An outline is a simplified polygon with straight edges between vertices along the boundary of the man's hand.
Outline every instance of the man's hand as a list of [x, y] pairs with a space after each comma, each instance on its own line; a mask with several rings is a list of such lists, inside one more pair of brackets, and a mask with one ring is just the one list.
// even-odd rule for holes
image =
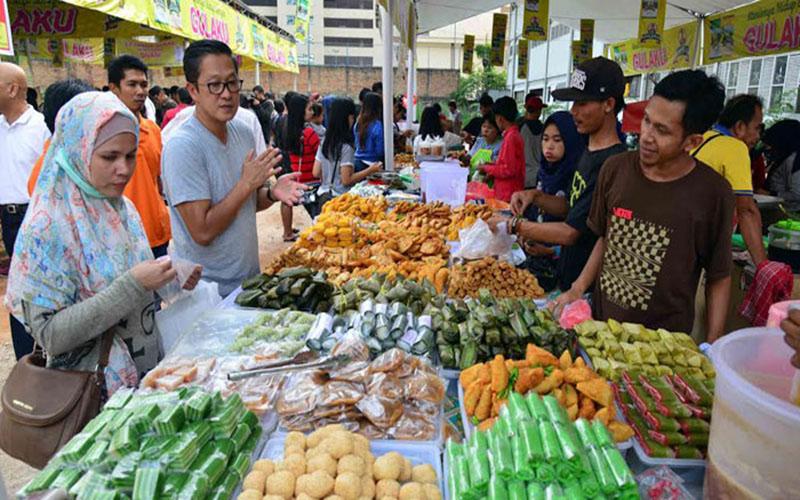
[[291, 206], [299, 204], [303, 194], [309, 187], [296, 181], [299, 177], [301, 173], [294, 173], [279, 177], [275, 185], [271, 186], [271, 194], [272, 198], [286, 205]]
[[570, 290], [564, 292], [555, 299], [555, 300], [548, 304], [548, 306], [553, 312], [553, 314], [556, 319], [560, 318], [561, 314], [566, 306], [571, 303], [582, 298], [582, 293], [574, 288], [570, 288]]
[[529, 189], [531, 190], [518, 191], [513, 194], [510, 202], [511, 210], [514, 215], [523, 215], [528, 206], [534, 203], [538, 195], [541, 191], [537, 189]]
[[497, 228], [499, 224], [504, 222], [508, 222], [508, 218], [504, 216], [495, 214], [487, 222], [487, 223], [493, 233], [497, 233]]
[[374, 173], [380, 172], [383, 166], [382, 162], [377, 162], [372, 164], [366, 169], [367, 175], [370, 175]]
[[282, 157], [278, 148], [271, 148], [260, 155], [256, 157], [252, 149], [248, 154], [243, 165], [241, 179], [250, 191], [255, 191], [265, 185], [270, 178], [280, 173], [281, 169], [278, 165], [280, 164]]
[[791, 359], [791, 363], [797, 368], [800, 369], [800, 310], [790, 310], [786, 319], [783, 320], [780, 325], [785, 334], [784, 340], [795, 352]]

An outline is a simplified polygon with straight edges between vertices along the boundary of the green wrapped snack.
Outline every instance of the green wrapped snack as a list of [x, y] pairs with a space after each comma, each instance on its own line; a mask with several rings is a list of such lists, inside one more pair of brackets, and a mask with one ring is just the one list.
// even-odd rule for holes
[[544, 487], [540, 483], [536, 482], [529, 482], [527, 485], [527, 494], [528, 500], [545, 500], [545, 494]]
[[645, 438], [644, 447], [645, 451], [647, 455], [653, 458], [674, 458], [675, 454], [673, 450], [669, 447], [658, 443], [648, 438]]
[[500, 410], [499, 418], [496, 419], [494, 424], [491, 429], [491, 431], [497, 434], [506, 438], [511, 435], [510, 422], [513, 422], [510, 418], [510, 412], [507, 407], [509, 405], [504, 405]]
[[171, 461], [169, 465], [172, 470], [187, 470], [192, 462], [195, 460], [200, 451], [199, 441], [197, 437], [194, 433], [185, 433], [180, 436], [173, 446], [168, 452]]
[[488, 487], [488, 500], [509, 500], [508, 491], [505, 482], [501, 477], [493, 476], [490, 481]]
[[158, 464], [144, 463], [139, 466], [136, 472], [134, 485], [133, 489], [132, 500], [154, 500], [159, 498], [159, 482], [161, 478], [161, 470]]
[[581, 448], [568, 426], [559, 422], [554, 422], [553, 427], [557, 437], [565, 460], [578, 464], [579, 460], [578, 456], [581, 452]]
[[604, 457], [609, 466], [617, 485], [620, 489], [627, 485], [636, 484], [633, 476], [627, 464], [618, 449], [611, 447], [606, 447], [602, 449]]
[[235, 446], [232, 440], [228, 439], [223, 439], [219, 440], [215, 440], [214, 443], [216, 447], [219, 452], [225, 455], [226, 460], [230, 460], [235, 453]]
[[176, 496], [182, 489], [190, 477], [190, 474], [185, 472], [173, 472], [175, 473], [170, 473], [166, 476], [162, 490], [162, 493], [164, 497], [168, 498]]
[[127, 405], [133, 395], [134, 389], [130, 388], [121, 388], [114, 393], [107, 401], [104, 406], [104, 410], [119, 409], [123, 408]]
[[575, 475], [573, 467], [567, 462], [561, 462], [554, 465], [556, 479], [559, 483], [563, 484], [567, 482], [575, 479]]
[[580, 486], [584, 496], [591, 499], [596, 498], [600, 493], [600, 488], [598, 483], [594, 475], [590, 470], [580, 481]]
[[102, 439], [94, 442], [92, 446], [81, 459], [80, 463], [85, 465], [92, 466], [101, 463], [106, 457], [106, 453], [109, 447], [109, 441]]
[[529, 412], [532, 418], [536, 421], [543, 419], [550, 419], [549, 414], [540, 396], [536, 392], [532, 391], [524, 398]]
[[250, 434], [250, 427], [245, 424], [239, 424], [236, 428], [235, 432], [231, 438], [235, 445], [237, 451], [241, 451], [243, 448], [246, 441]]
[[136, 470], [142, 458], [142, 454], [138, 452], [133, 452], [122, 458], [115, 466], [111, 474], [111, 480], [114, 488], [124, 490], [132, 490], [134, 483]]
[[82, 433], [84, 433], [96, 436], [103, 434], [105, 428], [117, 413], [117, 410], [110, 409], [106, 406], [102, 412], [93, 419], [83, 428]]
[[556, 476], [555, 466], [544, 462], [537, 465], [536, 470], [536, 480], [543, 484], [547, 484], [555, 480]]
[[30, 493], [47, 489], [59, 475], [61, 471], [59, 467], [52, 465], [39, 472], [19, 493], [24, 496]]
[[195, 435], [196, 446], [200, 449], [207, 443], [211, 441], [214, 435], [211, 426], [205, 421], [198, 422], [194, 422], [186, 428], [186, 433]]
[[197, 472], [206, 476], [209, 485], [215, 485], [225, 471], [227, 466], [227, 462], [224, 455], [217, 453], [204, 462], [202, 466], [197, 471]]
[[690, 418], [688, 419], [681, 419], [679, 422], [680, 429], [681, 429], [686, 433], [694, 434], [697, 433], [706, 433], [706, 434], [710, 432], [710, 427], [709, 423], [704, 420], [696, 418]]
[[164, 436], [154, 435], [145, 438], [140, 447], [144, 458], [148, 460], [160, 460], [168, 455], [169, 451], [175, 446], [179, 439], [178, 436]]
[[76, 500], [116, 500], [120, 497], [114, 489], [98, 487], [90, 487], [80, 493]]
[[236, 474], [227, 474], [224, 479], [219, 486], [227, 492], [227, 497], [225, 498], [230, 498], [238, 485], [240, 480]]
[[126, 424], [129, 419], [133, 416], [133, 410], [126, 408], [124, 408], [117, 411], [113, 417], [103, 429], [103, 433], [112, 436], [119, 429]]
[[80, 469], [74, 468], [62, 469], [58, 476], [54, 480], [49, 487], [54, 489], [61, 488], [67, 491], [80, 479], [83, 473]]
[[601, 421], [597, 420], [593, 420], [591, 423], [598, 445], [602, 447], [608, 446], [613, 447], [615, 446], [613, 439], [606, 427]]
[[551, 395], [547, 395], [542, 398], [542, 401], [552, 422], [558, 422], [567, 425], [569, 422], [565, 411], [555, 397]]
[[703, 459], [703, 453], [697, 448], [693, 446], [685, 445], [680, 445], [675, 448], [676, 458], [683, 459]]
[[491, 463], [493, 467], [492, 472], [492, 476], [498, 476], [505, 480], [510, 480], [514, 478], [514, 462], [510, 444], [507, 437], [502, 436], [498, 433], [491, 432], [489, 440]]
[[233, 403], [229, 404], [226, 402], [215, 415], [209, 419], [215, 437], [218, 439], [231, 437], [236, 428], [239, 424], [244, 409]]
[[523, 396], [516, 392], [512, 391], [511, 392], [508, 397], [508, 402], [504, 407], [508, 407], [512, 421], [510, 422], [517, 422], [531, 417], [527, 405]]
[[139, 438], [129, 422], [114, 434], [111, 445], [111, 450], [115, 457], [121, 457], [135, 450], [139, 443]]
[[574, 422], [574, 426], [584, 448], [588, 448], [593, 446], [597, 447], [599, 445], [590, 422], [583, 418], [579, 418]]
[[251, 434], [245, 443], [242, 449], [245, 453], [250, 454], [254, 452], [258, 445], [259, 440], [263, 431], [259, 427]]
[[[464, 456], [463, 446], [455, 442], [451, 439], [448, 439], [446, 445], [446, 457], [448, 465], [448, 477], [446, 478], [449, 492], [451, 497], [456, 499], [461, 497], [464, 487], [469, 485], [468, 471], [466, 477], [459, 477], [460, 473], [468, 470]], [[456, 462], [463, 459], [464, 463], [463, 471], [459, 469]]]
[[258, 418], [253, 412], [247, 411], [242, 419], [242, 423], [244, 423], [250, 427], [251, 431], [257, 429], [261, 429], [260, 422]]
[[542, 441], [544, 456], [548, 463], [555, 463], [564, 460], [564, 458], [555, 428], [549, 420], [540, 420], [538, 423], [540, 434]]
[[60, 459], [67, 463], [77, 463], [86, 453], [90, 449], [94, 443], [94, 437], [92, 434], [84, 433], [80, 433], [72, 438], [62, 450], [57, 455]]
[[229, 467], [229, 473], [234, 473], [238, 475], [239, 481], [242, 481], [246, 475], [249, 469], [250, 463], [250, 458], [247, 454], [239, 453]]
[[507, 483], [507, 491], [509, 500], [527, 500], [527, 494], [524, 481], [511, 481]]
[[561, 488], [558, 483], [552, 482], [545, 487], [545, 500], [559, 500], [563, 498], [563, 493]]
[[525, 449], [525, 442], [521, 435], [517, 434], [511, 440], [511, 448], [514, 465], [514, 477], [520, 481], [527, 481], [532, 480], [535, 476], [534, 471], [528, 459]]
[[201, 449], [189, 468], [190, 470], [195, 471], [199, 470], [201, 467], [217, 453], [217, 449], [214, 442], [209, 442], [204, 445]]
[[185, 413], [182, 405], [179, 404], [174, 406], [157, 417], [154, 422], [154, 426], [157, 433], [161, 435], [174, 435], [183, 427], [185, 420]]
[[569, 500], [583, 500], [584, 494], [580, 482], [576, 479], [572, 479], [561, 483], [564, 497]]
[[[451, 498], [461, 498], [467, 495], [467, 490], [474, 494], [478, 494], [477, 487], [474, 482], [470, 482], [468, 459], [464, 456], [457, 456], [454, 462], [450, 462], [452, 465], [448, 472], [450, 473], [453, 483], [449, 485], [449, 489]], [[486, 486], [488, 489], [488, 480]]]
[[593, 471], [601, 490], [604, 494], [608, 495], [614, 492], [618, 489], [615, 479], [608, 463], [599, 448], [591, 448], [587, 450], [587, 455]]
[[204, 419], [210, 412], [212, 408], [212, 397], [208, 394], [204, 392], [196, 392], [186, 401], [186, 416], [189, 421], [198, 421]]
[[205, 498], [209, 489], [209, 485], [205, 476], [201, 474], [194, 473], [191, 474], [176, 498], [179, 500], [201, 500]]
[[486, 492], [491, 475], [489, 459], [489, 447], [486, 441], [486, 433], [478, 431], [476, 431], [470, 439], [469, 451], [466, 454], [471, 489], [477, 492]]
[[518, 437], [522, 440], [525, 457], [529, 465], [533, 467], [544, 458], [544, 451], [538, 427], [531, 419], [518, 422]]

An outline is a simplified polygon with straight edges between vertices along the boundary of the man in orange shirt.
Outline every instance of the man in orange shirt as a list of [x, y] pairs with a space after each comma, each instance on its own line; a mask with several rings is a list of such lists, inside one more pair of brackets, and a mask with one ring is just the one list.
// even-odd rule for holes
[[122, 55], [111, 61], [108, 68], [108, 78], [110, 91], [116, 95], [139, 119], [140, 126], [139, 145], [136, 158], [136, 169], [123, 194], [133, 202], [139, 213], [151, 247], [156, 258], [166, 255], [167, 246], [171, 237], [171, 233], [168, 209], [161, 194], [161, 154], [162, 150], [161, 131], [154, 122], [141, 116], [148, 92], [147, 66], [138, 58], [128, 55]]

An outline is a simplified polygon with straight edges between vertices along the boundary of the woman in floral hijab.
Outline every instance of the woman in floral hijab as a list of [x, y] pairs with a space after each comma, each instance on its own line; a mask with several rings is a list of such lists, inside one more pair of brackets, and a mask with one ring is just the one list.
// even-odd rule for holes
[[100, 338], [109, 329], [114, 333], [109, 365], [106, 371], [109, 393], [121, 386], [135, 386], [140, 375], [154, 367], [160, 358], [158, 333], [154, 320], [154, 292], [176, 276], [168, 259], [155, 261], [134, 205], [121, 195], [134, 170], [138, 139], [138, 123], [133, 114], [111, 93], [90, 92], [75, 96], [58, 114], [55, 132], [16, 243], [5, 303], [47, 353], [48, 367], [92, 371], [98, 363]]

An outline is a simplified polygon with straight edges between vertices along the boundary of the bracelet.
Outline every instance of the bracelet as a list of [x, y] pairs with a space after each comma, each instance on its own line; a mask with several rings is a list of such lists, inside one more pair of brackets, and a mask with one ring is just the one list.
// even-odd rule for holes
[[510, 234], [517, 234], [517, 231], [523, 219], [521, 216], [516, 216], [512, 219], [510, 227]]
[[268, 186], [267, 189], [267, 198], [270, 202], [275, 203], [279, 202], [278, 201], [277, 199], [273, 198], [271, 188], [271, 186]]

